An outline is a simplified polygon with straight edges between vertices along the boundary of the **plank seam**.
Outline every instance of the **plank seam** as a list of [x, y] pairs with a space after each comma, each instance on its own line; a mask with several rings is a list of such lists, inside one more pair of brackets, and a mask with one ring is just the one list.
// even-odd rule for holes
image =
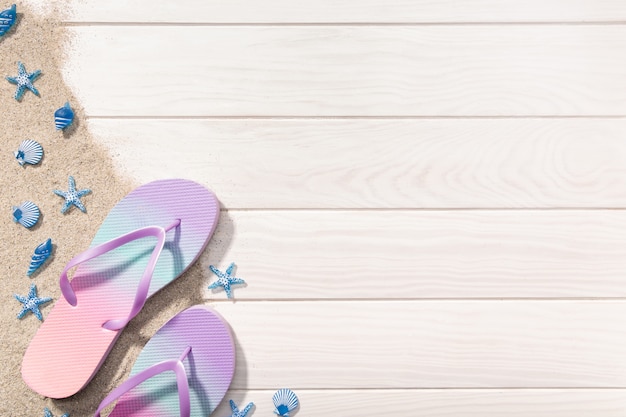
[[440, 119], [447, 120], [475, 120], [532, 119], [626, 119], [626, 115], [498, 115], [456, 115], [422, 116], [418, 115], [370, 116], [346, 115], [324, 116], [305, 116], [283, 115], [263, 116], [243, 115], [221, 116], [206, 115], [202, 116], [150, 115], [131, 116], [109, 115], [87, 115], [85, 119], [92, 120], [436, 120]]
[[[445, 297], [447, 298], [282, 298], [260, 298], [256, 299], [248, 298], [237, 298], [236, 302], [254, 303], [277, 302], [303, 303], [304, 302], [311, 303], [315, 302], [334, 303], [350, 303], [369, 302], [400, 303], [409, 302], [413, 303], [432, 302], [455, 303], [462, 301], [465, 302], [516, 302], [552, 302], [556, 303], [579, 302], [591, 303], [618, 302], [622, 302], [626, 301], [626, 297], [521, 297], [485, 297], [463, 298]], [[233, 299], [216, 299], [208, 298], [204, 300], [209, 303], [232, 303]]]
[[122, 22], [100, 21], [65, 21], [60, 24], [66, 27], [101, 26], [144, 26], [161, 27], [165, 26], [180, 27], [302, 27], [313, 26], [317, 27], [321, 26], [370, 27], [437, 26], [608, 26], [606, 25], [615, 26], [626, 25], [626, 21], [620, 20], [616, 21], [512, 21], [490, 22], [473, 21], [459, 22]]
[[[392, 388], [380, 387], [354, 388], [350, 389], [332, 388], [313, 388], [291, 387], [293, 391], [318, 391], [322, 392], [337, 391], [426, 391], [483, 391], [499, 391], [503, 390], [516, 391], [529, 391], [534, 390], [543, 391], [566, 390], [621, 390], [626, 390], [626, 387], [619, 386], [615, 387], [605, 387], [600, 387], [422, 387], [418, 388], [412, 387], [396, 387]], [[248, 389], [238, 388], [233, 388], [231, 391], [249, 392], [250, 391], [272, 391], [272, 389], [262, 388], [252, 388]]]
[[609, 212], [626, 210], [626, 207], [470, 207], [460, 208], [430, 207], [426, 208], [414, 207], [374, 208], [376, 207], [362, 208], [357, 207], [353, 208], [265, 208], [221, 207], [220, 212], [448, 212], [452, 211], [465, 212], [477, 212], [481, 211], [488, 212], [496, 212], [509, 211], [517, 212], [564, 211], [570, 212], [579, 211], [583, 212], [594, 211], [607, 211]]
[[[371, 388], [365, 387], [363, 388], [301, 388], [297, 391], [308, 392], [327, 392], [331, 391], [335, 392], [380, 391], [408, 391], [412, 392], [417, 391], [434, 391], [438, 390], [445, 391], [461, 391], [465, 392], [480, 391], [499, 391], [503, 390], [520, 391], [524, 390], [551, 391], [557, 390], [570, 391], [593, 390], [610, 390], [621, 391], [626, 390], [626, 387], [544, 387], [540, 388], [530, 387], [504, 387], [506, 388], [495, 387], [452, 388], [445, 387], [435, 388], [417, 388], [413, 387], [407, 388], [388, 388], [384, 387], [378, 388]], [[250, 389], [235, 388], [228, 390], [231, 392], [243, 392], [245, 393], [253, 391], [258, 392], [274, 392], [276, 389], [264, 388]]]

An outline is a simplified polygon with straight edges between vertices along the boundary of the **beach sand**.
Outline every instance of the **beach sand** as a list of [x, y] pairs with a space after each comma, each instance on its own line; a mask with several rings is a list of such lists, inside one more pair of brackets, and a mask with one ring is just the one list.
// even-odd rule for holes
[[[168, 292], [160, 292], [150, 299], [140, 314], [125, 330], [98, 374], [85, 389], [68, 399], [56, 400], [45, 398], [30, 390], [22, 380], [20, 371], [22, 355], [41, 323], [30, 313], [20, 320], [15, 317], [22, 307], [13, 294], [27, 295], [31, 283], [36, 283], [39, 297], [51, 296], [54, 300], [41, 308], [44, 319], [60, 295], [57, 278], [68, 260], [87, 248], [96, 231], [111, 208], [136, 185], [116, 173], [110, 155], [89, 133], [83, 110], [62, 78], [63, 52], [71, 42], [67, 29], [60, 24], [62, 13], [50, 9], [46, 17], [22, 4], [17, 3], [19, 17], [16, 25], [0, 41], [0, 113], [2, 120], [0, 151], [1, 187], [0, 206], [3, 220], [0, 224], [0, 277], [2, 284], [0, 311], [1, 352], [0, 381], [0, 416], [44, 416], [43, 408], [48, 407], [56, 417], [68, 412], [73, 417], [90, 416], [108, 392], [126, 378], [141, 348], [160, 326], [178, 312], [191, 305], [203, 302], [201, 291], [189, 291], [190, 280], [195, 288], [201, 288], [206, 279], [197, 265], [168, 287]], [[16, 76], [18, 60], [25, 65], [28, 73], [40, 69], [42, 74], [33, 85], [41, 92], [39, 98], [28, 90], [20, 103], [14, 99], [15, 86], [4, 80], [4, 76]], [[65, 215], [60, 212], [64, 200], [53, 193], [54, 189], [67, 190], [69, 175], [75, 176], [77, 188], [88, 188], [93, 191], [82, 198], [88, 212], [83, 213], [73, 206]], [[40, 164], [20, 166], [12, 154], [24, 139], [34, 139], [43, 145], [44, 157]], [[12, 220], [12, 207], [27, 200], [37, 203], [42, 213], [39, 223], [30, 230]], [[48, 238], [52, 238], [54, 246], [53, 256], [32, 278], [26, 275], [34, 249]], [[76, 114], [75, 122], [67, 132], [55, 130], [53, 113], [66, 102], [70, 102]], [[80, 358], [80, 346], [76, 346], [76, 356]]]

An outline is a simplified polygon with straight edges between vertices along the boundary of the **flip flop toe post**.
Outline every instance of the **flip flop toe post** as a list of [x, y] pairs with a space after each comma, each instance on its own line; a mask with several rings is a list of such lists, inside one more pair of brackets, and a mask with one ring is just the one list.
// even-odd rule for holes
[[[201, 185], [187, 180], [162, 180], [149, 183], [134, 190], [114, 207], [102, 224], [88, 249], [70, 260], [60, 278], [61, 295], [39, 329], [26, 351], [22, 364], [22, 377], [34, 391], [51, 398], [63, 398], [73, 395], [85, 386], [97, 372], [124, 326], [140, 311], [146, 299], [180, 275], [194, 262], [204, 249], [215, 229], [219, 214], [219, 204], [214, 194]], [[68, 271], [76, 266], [71, 282], [67, 277]]]
[[108, 395], [101, 403], [94, 416], [99, 417], [102, 410], [112, 403], [118, 401], [109, 417], [205, 417], [212, 413], [223, 398], [231, 383], [235, 365], [235, 350], [230, 330], [222, 318], [206, 306], [194, 306], [180, 313], [164, 325], [150, 340], [144, 347], [131, 371], [131, 376]]

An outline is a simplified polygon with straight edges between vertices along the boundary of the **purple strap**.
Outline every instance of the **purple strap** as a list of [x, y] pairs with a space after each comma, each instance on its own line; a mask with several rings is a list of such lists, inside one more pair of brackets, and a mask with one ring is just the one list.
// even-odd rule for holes
[[165, 242], [165, 233], [175, 227], [180, 226], [180, 219], [177, 219], [167, 227], [153, 226], [142, 228], [113, 239], [109, 241], [88, 249], [70, 260], [61, 274], [59, 282], [62, 294], [67, 301], [72, 306], [77, 306], [77, 298], [68, 278], [67, 274], [70, 269], [80, 264], [117, 248], [138, 239], [146, 237], [157, 237], [158, 241], [152, 253], [139, 284], [130, 314], [127, 318], [109, 320], [103, 324], [103, 327], [109, 330], [117, 330], [121, 329], [133, 318], [137, 315], [144, 305], [147, 298], [151, 279], [157, 262]]
[[148, 379], [167, 371], [173, 371], [176, 375], [179, 399], [180, 417], [190, 417], [190, 411], [191, 407], [190, 400], [190, 395], [186, 371], [182, 362], [192, 349], [188, 346], [179, 359], [165, 361], [158, 363], [131, 377], [112, 391], [108, 396], [104, 398], [95, 413], [93, 417], [101, 417], [101, 411], [124, 394]]

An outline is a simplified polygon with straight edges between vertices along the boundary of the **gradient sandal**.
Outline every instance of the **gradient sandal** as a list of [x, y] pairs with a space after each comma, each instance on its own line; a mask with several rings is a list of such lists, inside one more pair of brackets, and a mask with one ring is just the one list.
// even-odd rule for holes
[[[111, 211], [96, 234], [89, 249], [70, 260], [59, 278], [62, 295], [44, 321], [25, 352], [22, 367], [23, 380], [37, 393], [50, 398], [64, 398], [75, 394], [89, 382], [102, 364], [125, 325], [141, 310], [147, 298], [182, 274], [198, 257], [206, 246], [217, 224], [219, 213], [219, 204], [214, 194], [201, 185], [191, 181], [177, 179], [155, 181], [137, 188], [118, 203]], [[68, 280], [67, 271], [78, 265], [72, 281]]]
[[108, 417], [205, 417], [211, 414], [222, 400], [230, 385], [234, 373], [235, 361], [234, 343], [227, 324], [217, 313], [205, 306], [194, 306], [178, 314], [157, 331], [140, 353], [128, 379], [109, 394], [102, 402], [93, 417], [100, 417], [102, 410], [117, 400], [115, 407]]

